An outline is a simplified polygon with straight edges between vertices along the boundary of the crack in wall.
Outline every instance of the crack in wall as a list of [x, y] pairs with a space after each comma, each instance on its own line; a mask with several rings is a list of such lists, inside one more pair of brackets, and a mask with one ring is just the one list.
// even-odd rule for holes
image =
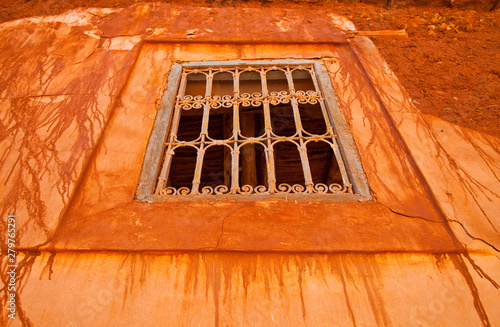
[[[479, 241], [492, 248], [495, 252], [500, 252], [500, 250], [495, 247], [494, 245], [483, 239], [478, 237], [473, 236], [467, 229], [464, 225], [464, 224], [457, 220], [451, 219], [447, 216], [445, 217], [448, 223], [449, 222], [453, 222], [457, 223], [461, 226], [464, 231], [471, 239]], [[388, 206], [383, 204], [384, 203], [377, 202], [388, 209], [392, 212], [398, 215], [400, 215], [409, 218], [413, 218], [422, 219], [429, 222], [443, 224], [447, 222], [445, 222], [440, 222], [429, 219], [419, 216], [413, 216], [398, 212], [394, 210]]]
[[376, 202], [391, 211], [392, 213], [405, 217], [410, 218], [421, 219], [425, 221], [440, 224], [445, 224], [445, 222], [442, 222], [430, 219], [420, 216], [418, 216], [410, 215], [399, 212], [380, 202]]
[[478, 237], [476, 237], [469, 233], [469, 232], [462, 222], [460, 222], [460, 221], [447, 218], [449, 222], [454, 222], [459, 224], [462, 228], [466, 234], [468, 236], [472, 239], [483, 243], [489, 247], [491, 247], [494, 251], [499, 252], [500, 252], [500, 250], [495, 247], [494, 245], [483, 239]]
[[217, 250], [219, 246], [221, 240], [224, 234], [224, 225], [227, 219], [234, 215], [236, 213], [241, 210], [246, 209], [246, 207], [244, 206], [240, 206], [242, 207], [237, 208], [229, 213], [225, 215], [225, 216], [222, 220], [221, 224], [220, 233], [218, 236], [215, 246], [213, 247], [199, 248], [198, 250], [202, 251], [207, 250]]

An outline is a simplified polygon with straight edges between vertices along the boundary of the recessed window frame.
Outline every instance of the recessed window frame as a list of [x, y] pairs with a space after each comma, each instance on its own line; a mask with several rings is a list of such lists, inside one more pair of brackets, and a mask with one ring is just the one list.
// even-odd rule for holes
[[[194, 200], [226, 201], [231, 200], [239, 201], [244, 200], [280, 199], [341, 202], [348, 201], [364, 201], [372, 199], [356, 145], [348, 127], [340, 111], [328, 72], [320, 60], [246, 60], [244, 61], [222, 61], [188, 62], [176, 63], [172, 65], [165, 90], [163, 95], [148, 144], [136, 193], [136, 199], [144, 202]], [[227, 194], [217, 195], [214, 191], [210, 195], [204, 194], [177, 195], [159, 196], [155, 195], [155, 191], [162, 166], [166, 148], [166, 144], [175, 110], [175, 104], [180, 84], [183, 69], [190, 69], [197, 68], [202, 69], [224, 67], [247, 67], [251, 66], [264, 67], [300, 66], [301, 65], [312, 66], [316, 76], [317, 86], [321, 92], [326, 110], [335, 135], [335, 140], [338, 145], [341, 158], [349, 181], [350, 193], [343, 193], [335, 194], [322, 192], [311, 194], [305, 194], [301, 192], [294, 192], [271, 194], [266, 193], [240, 194]]]

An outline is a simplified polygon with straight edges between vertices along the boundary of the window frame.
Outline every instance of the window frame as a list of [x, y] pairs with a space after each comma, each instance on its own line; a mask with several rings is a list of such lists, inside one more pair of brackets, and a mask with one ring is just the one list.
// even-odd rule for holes
[[[319, 60], [238, 60], [232, 61], [182, 62], [172, 64], [164, 93], [161, 100], [151, 135], [149, 139], [136, 192], [136, 199], [145, 202], [151, 202], [158, 201], [165, 202], [185, 200], [208, 200], [212, 201], [243, 200], [280, 199], [342, 202], [349, 201], [366, 201], [372, 199], [366, 177], [364, 173], [356, 144], [338, 105], [335, 93], [327, 70]], [[172, 118], [175, 110], [175, 103], [180, 83], [183, 68], [206, 68], [229, 67], [268, 66], [282, 66], [285, 65], [295, 66], [300, 65], [309, 65], [313, 66], [319, 88], [322, 94], [329, 118], [332, 125], [349, 180], [352, 186], [353, 193], [333, 194], [329, 193], [323, 194], [249, 194], [244, 196], [236, 194], [210, 195], [169, 196], [160, 198], [154, 195], [155, 189], [162, 164], [163, 154], [168, 136]]]

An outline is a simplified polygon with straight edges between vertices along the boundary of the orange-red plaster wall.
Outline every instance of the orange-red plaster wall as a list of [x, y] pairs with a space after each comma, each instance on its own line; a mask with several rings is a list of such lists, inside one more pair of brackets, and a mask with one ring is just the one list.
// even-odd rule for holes
[[[465, 266], [461, 255], [401, 254], [276, 254], [213, 253], [148, 254], [104, 253], [57, 253], [51, 257], [48, 253], [38, 257], [24, 283], [21, 308], [34, 326], [283, 326], [482, 326], [484, 318], [494, 325], [499, 318], [494, 295], [488, 297], [481, 294], [481, 308], [475, 309], [478, 294], [471, 291], [472, 278], [460, 270]], [[19, 320], [11, 326], [21, 326]]]
[[[366, 79], [354, 72], [348, 60], [342, 68], [351, 74], [348, 78], [360, 78], [359, 84], [335, 81], [341, 100], [353, 94], [358, 102], [344, 106], [349, 115], [357, 115], [359, 111], [370, 109], [371, 114], [370, 123], [359, 130], [353, 129], [354, 136], [373, 140], [366, 145], [359, 141], [361, 158], [372, 190], [377, 200], [365, 203], [313, 201], [299, 197], [283, 200], [271, 198], [257, 201], [221, 201], [208, 196], [206, 201], [145, 203], [133, 200], [145, 152], [155, 116], [160, 92], [151, 90], [161, 90], [172, 61], [203, 60], [207, 57], [219, 60], [278, 58], [284, 53], [287, 57], [300, 58], [322, 57], [329, 68], [344, 61], [338, 56], [349, 54], [347, 45], [258, 45], [246, 46], [221, 44], [216, 46], [196, 43], [182, 45], [147, 43], [143, 47], [104, 134], [73, 201], [60, 225], [50, 246], [57, 249], [79, 249], [126, 250], [132, 248], [139, 250], [197, 250], [282, 251], [421, 251], [450, 252], [458, 249], [437, 209], [432, 206], [407, 153], [396, 145], [400, 140], [393, 134], [382, 132], [388, 129], [387, 120], [381, 113], [382, 107], [370, 97], [367, 90], [354, 91], [355, 85], [366, 86]], [[287, 210], [291, 203], [295, 206], [294, 212]], [[356, 92], [369, 95], [358, 97]], [[223, 225], [224, 233], [219, 235]]]
[[[342, 17], [311, 11], [194, 8], [139, 4], [128, 9], [82, 9], [59, 16], [25, 19], [0, 25], [0, 184], [2, 222], [14, 212], [18, 223], [19, 268], [18, 317], [11, 321], [3, 310], [1, 325], [74, 326], [288, 325], [341, 326], [483, 326], [499, 324], [499, 227], [500, 161], [500, 140], [429, 117], [423, 117], [412, 105], [410, 99], [368, 38], [347, 39], [344, 32], [355, 27]], [[373, 199], [365, 203], [298, 200], [223, 201], [144, 203], [133, 200], [144, 154], [172, 62], [196, 60], [268, 59], [272, 58], [315, 58], [327, 68], [343, 114], [357, 144]], [[6, 283], [6, 224], [2, 223], [2, 283]]]

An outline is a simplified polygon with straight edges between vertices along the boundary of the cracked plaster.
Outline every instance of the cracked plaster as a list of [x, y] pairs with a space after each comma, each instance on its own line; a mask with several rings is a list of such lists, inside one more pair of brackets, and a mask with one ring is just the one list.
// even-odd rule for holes
[[[250, 322], [272, 325], [318, 324], [335, 321], [340, 324], [397, 325], [492, 325], [498, 322], [498, 248], [499, 140], [428, 117], [422, 117], [369, 40], [360, 36], [347, 43], [344, 32], [355, 27], [342, 17], [278, 10], [263, 14], [250, 9], [235, 13], [235, 29], [229, 32], [218, 22], [234, 9], [171, 8], [167, 5], [138, 5], [128, 9], [80, 9], [59, 16], [29, 18], [0, 25], [3, 56], [0, 60], [1, 182], [2, 216], [14, 210], [19, 218], [21, 252], [19, 318], [24, 324], [42, 325], [81, 324], [87, 326], [108, 325], [118, 317], [129, 323], [185, 325], [200, 323], [239, 325]], [[285, 52], [287, 57], [322, 57], [331, 74], [342, 109], [355, 138], [376, 202], [361, 204], [295, 202], [293, 212], [288, 202], [142, 204], [133, 200], [140, 164], [171, 59], [201, 60], [200, 54], [218, 60], [279, 57]], [[215, 50], [203, 45], [187, 44], [172, 46], [157, 42], [180, 41], [221, 42]], [[305, 21], [311, 15], [318, 18], [299, 31], [287, 23], [288, 17]], [[53, 305], [40, 313], [40, 295]], [[476, 155], [464, 156], [455, 150], [464, 147]], [[56, 309], [68, 303], [79, 303], [64, 312]], [[143, 308], [139, 316], [131, 316], [132, 308]], [[159, 307], [152, 316], [144, 305]], [[235, 41], [251, 45], [223, 45]], [[273, 45], [259, 46], [259, 42], [271, 41]], [[285, 44], [310, 42], [299, 47]], [[203, 30], [195, 28], [205, 21]], [[263, 34], [270, 25], [276, 28]]]

